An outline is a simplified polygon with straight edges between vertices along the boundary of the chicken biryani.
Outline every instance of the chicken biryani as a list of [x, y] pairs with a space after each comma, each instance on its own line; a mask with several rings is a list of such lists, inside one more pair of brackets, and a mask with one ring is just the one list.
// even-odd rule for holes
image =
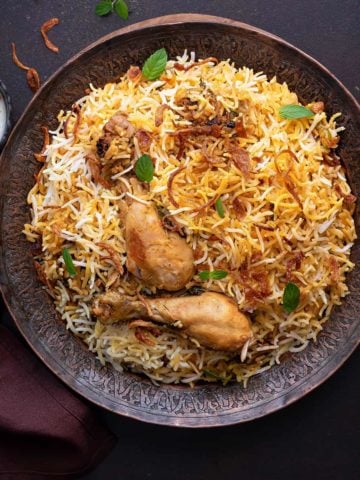
[[341, 113], [328, 116], [321, 98], [303, 106], [287, 85], [260, 72], [212, 57], [196, 60], [194, 52], [169, 61], [164, 48], [151, 55], [142, 66], [131, 66], [119, 81], [97, 88], [93, 84], [69, 111], [59, 111], [57, 128], [50, 132], [44, 127], [44, 148], [34, 156], [42, 165], [27, 199], [31, 209], [31, 222], [24, 226], [25, 237], [39, 247], [33, 263], [65, 326], [80, 338], [102, 363], [110, 362], [115, 369], [144, 373], [155, 382], [194, 384], [198, 381], [242, 382], [280, 362], [287, 352], [299, 352], [316, 339], [332, 310], [348, 292], [344, 275], [354, 267], [349, 255], [356, 235], [352, 216], [356, 199], [350, 189], [336, 149], [342, 127], [335, 124]]

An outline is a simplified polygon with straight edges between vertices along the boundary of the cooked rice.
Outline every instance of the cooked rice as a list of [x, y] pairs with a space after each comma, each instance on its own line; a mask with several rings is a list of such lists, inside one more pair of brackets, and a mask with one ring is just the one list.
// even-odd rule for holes
[[[25, 226], [24, 232], [29, 242], [42, 241], [42, 253], [39, 258], [47, 277], [53, 285], [52, 293], [57, 310], [69, 330], [81, 337], [102, 363], [109, 362], [118, 370], [127, 369], [144, 373], [156, 382], [193, 384], [200, 379], [211, 381], [235, 379], [246, 384], [248, 378], [272, 367], [286, 352], [299, 352], [317, 337], [333, 308], [348, 293], [344, 275], [355, 266], [349, 259], [351, 247], [356, 237], [352, 215], [353, 210], [336, 191], [335, 184], [345, 194], [351, 194], [342, 166], [329, 166], [323, 159], [335, 144], [341, 128], [336, 125], [337, 114], [328, 119], [325, 112], [317, 113], [311, 118], [289, 121], [278, 117], [279, 106], [298, 103], [298, 97], [287, 86], [245, 67], [238, 69], [229, 61], [202, 64], [187, 71], [174, 70], [174, 61], [169, 61], [165, 73], [158, 81], [134, 83], [125, 75], [116, 83], [108, 83], [102, 89], [90, 85], [91, 92], [76, 103], [81, 107], [81, 122], [76, 135], [71, 134], [76, 118], [74, 113], [61, 111], [58, 116], [59, 124], [45, 153], [46, 161], [38, 180], [28, 195], [33, 221]], [[115, 156], [120, 166], [112, 177], [114, 187], [108, 189], [94, 182], [84, 156], [94, 150], [104, 124], [118, 111], [126, 113], [131, 124], [154, 134], [149, 153], [155, 164], [155, 176], [143, 201], [152, 201], [159, 207], [164, 207], [185, 230], [187, 242], [195, 252], [195, 265], [198, 270], [225, 269], [230, 274], [222, 280], [201, 282], [206, 289], [221, 291], [237, 300], [240, 309], [250, 314], [254, 336], [237, 355], [202, 348], [197, 341], [163, 327], [159, 337], [146, 333], [151, 345], [143, 343], [126, 323], [104, 326], [90, 315], [91, 305], [95, 296], [111, 287], [128, 294], [139, 292], [144, 285], [139, 285], [130, 277], [120, 276], [107, 251], [99, 245], [102, 241], [118, 252], [122, 266], [126, 261], [123, 220], [121, 214], [126, 197], [137, 200], [138, 196], [129, 180], [134, 162], [142, 153], [135, 137], [134, 148], [123, 138], [111, 146], [105, 157]], [[212, 169], [203, 159], [202, 146], [195, 141], [187, 144], [181, 160], [176, 159], [176, 138], [171, 133], [191, 125], [190, 121], [177, 113], [185, 110], [176, 100], [185, 96], [196, 103], [199, 114], [215, 117], [214, 103], [209, 101], [209, 95], [216, 98], [227, 111], [240, 113], [248, 134], [239, 144], [250, 153], [252, 175], [246, 178], [232, 162], [223, 138], [213, 138], [208, 148], [221, 159]], [[292, 280], [301, 289], [301, 304], [294, 312], [287, 314], [281, 306], [288, 263], [299, 250], [304, 255], [300, 267], [292, 272]], [[278, 154], [289, 149], [296, 155], [291, 174], [301, 205], [277, 178], [275, 161]], [[222, 219], [212, 206], [200, 214], [193, 210], [209, 201], [214, 195], [221, 195], [226, 214]], [[61, 253], [64, 246], [69, 249], [78, 273], [73, 279], [68, 276]], [[173, 185], [173, 194], [179, 205], [178, 209], [170, 202], [167, 189], [168, 178], [181, 163], [187, 167], [177, 175]], [[172, 107], [164, 112], [164, 120], [160, 128], [154, 125], [155, 110], [164, 103]], [[231, 205], [235, 197], [239, 198], [246, 212], [243, 218], [239, 218]], [[258, 295], [262, 279], [266, 280], [270, 294]], [[186, 65], [196, 57], [185, 54], [176, 61]], [[64, 137], [63, 125], [68, 116], [69, 139]], [[200, 283], [196, 275], [188, 287]], [[248, 282], [244, 287], [244, 271]]]

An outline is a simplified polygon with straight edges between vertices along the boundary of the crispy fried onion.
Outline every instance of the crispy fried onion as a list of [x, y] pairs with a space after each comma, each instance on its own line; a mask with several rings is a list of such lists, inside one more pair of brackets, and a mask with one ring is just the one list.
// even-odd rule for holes
[[282, 150], [276, 157], [274, 161], [276, 170], [277, 170], [279, 178], [283, 181], [284, 185], [289, 192], [293, 197], [302, 209], [302, 203], [298, 194], [296, 187], [294, 183], [290, 178], [290, 174], [293, 169], [293, 161], [299, 162], [296, 156], [291, 150]]
[[193, 212], [197, 212], [199, 213], [211, 206], [215, 203], [220, 196], [221, 195], [214, 195], [210, 200], [201, 206], [195, 209], [193, 209]]
[[28, 85], [32, 92], [34, 93], [39, 89], [41, 84], [40, 77], [38, 73], [34, 68], [30, 67], [28, 67], [21, 62], [18, 58], [17, 56], [15, 43], [11, 43], [12, 49], [12, 58], [14, 63], [21, 69], [26, 71], [26, 77]]
[[339, 196], [343, 198], [343, 200], [344, 204], [349, 205], [347, 206], [352, 205], [356, 202], [357, 198], [355, 195], [351, 194], [345, 194], [342, 190], [339, 184], [335, 184], [335, 187], [334, 187]]
[[131, 329], [135, 329], [135, 337], [141, 342], [149, 346], [155, 346], [156, 343], [153, 337], [157, 337], [162, 333], [156, 325], [151, 322], [140, 319], [131, 322], [127, 325]]
[[300, 251], [296, 251], [298, 252], [294, 252], [293, 256], [287, 261], [286, 266], [286, 272], [285, 276], [287, 281], [290, 281], [292, 277], [292, 272], [295, 270], [299, 270], [301, 267], [301, 263], [304, 257], [304, 254]]
[[67, 139], [69, 138], [68, 125], [69, 121], [73, 114], [75, 114], [76, 118], [72, 134], [75, 138], [81, 121], [81, 111], [80, 106], [76, 103], [75, 102], [72, 106], [71, 111], [66, 120], [64, 123], [64, 127], [63, 127], [65, 138]]
[[50, 50], [56, 53], [60, 52], [59, 51], [59, 49], [48, 37], [47, 32], [51, 29], [56, 25], [60, 23], [58, 18], [51, 18], [43, 23], [40, 29], [41, 34], [45, 43], [46, 47]]
[[163, 118], [165, 110], [171, 110], [171, 108], [170, 106], [166, 104], [163, 104], [158, 107], [157, 108], [155, 112], [155, 126], [158, 127], [163, 123]]
[[29, 68], [29, 69], [26, 74], [26, 77], [28, 85], [32, 92], [34, 93], [38, 91], [40, 87], [41, 83], [39, 75], [37, 71], [33, 68]]
[[325, 155], [323, 155], [323, 163], [324, 163], [329, 166], [334, 167], [338, 166], [341, 164], [340, 159], [340, 157], [338, 156], [333, 152], [330, 153]]
[[102, 176], [101, 171], [101, 164], [99, 159], [94, 153], [90, 153], [85, 156], [92, 177], [95, 183], [99, 183], [101, 185], [105, 188], [109, 188], [111, 186], [109, 182]]
[[235, 146], [231, 146], [229, 149], [229, 152], [231, 156], [231, 159], [237, 168], [241, 171], [244, 176], [244, 177], [248, 177], [250, 173], [250, 157], [247, 151], [243, 148]]
[[245, 217], [247, 212], [247, 210], [243, 202], [240, 197], [235, 197], [232, 203], [232, 206], [238, 219], [241, 219]]
[[110, 258], [119, 274], [122, 275], [124, 272], [123, 265], [122, 267], [120, 256], [118, 252], [111, 246], [104, 242], [98, 242], [97, 245], [102, 248], [106, 250], [109, 254], [109, 257], [106, 258]]
[[177, 175], [187, 167], [184, 166], [182, 166], [172, 172], [169, 177], [167, 182], [168, 196], [171, 203], [177, 208], [179, 208], [179, 206], [178, 202], [174, 198], [172, 189], [174, 180]]
[[137, 83], [141, 78], [142, 77], [142, 73], [141, 69], [137, 66], [130, 66], [130, 67], [127, 72], [127, 75], [130, 81], [134, 82], [132, 83]]
[[215, 57], [209, 57], [205, 59], [197, 62], [195, 62], [190, 65], [186, 66], [177, 62], [174, 64], [174, 68], [177, 70], [182, 71], [187, 71], [197, 66], [198, 66], [211, 62], [217, 64], [219, 63], [219, 60]]
[[152, 138], [150, 133], [143, 129], [140, 129], [136, 131], [135, 137], [138, 141], [139, 146], [141, 150], [148, 150], [152, 141]]
[[45, 162], [45, 157], [44, 153], [47, 147], [50, 143], [50, 136], [48, 128], [46, 126], [42, 126], [41, 129], [43, 133], [43, 145], [41, 151], [38, 153], [34, 153], [34, 156], [37, 161], [43, 163]]
[[319, 102], [315, 102], [311, 107], [311, 111], [316, 114], [317, 113], [322, 113], [324, 111], [325, 107], [324, 102], [320, 101]]
[[264, 298], [268, 297], [271, 293], [271, 288], [270, 288], [268, 275], [266, 271], [261, 269], [256, 269], [249, 267], [250, 268], [241, 269], [237, 272], [232, 272], [232, 275], [236, 277], [243, 286], [246, 300], [252, 303], [253, 301], [263, 302]]

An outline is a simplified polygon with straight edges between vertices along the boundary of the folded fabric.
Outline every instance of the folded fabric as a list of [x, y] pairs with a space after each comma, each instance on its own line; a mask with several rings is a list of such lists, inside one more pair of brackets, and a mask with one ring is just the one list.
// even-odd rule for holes
[[61, 383], [7, 328], [0, 326], [0, 479], [13, 480], [40, 480], [58, 478], [77, 478], [93, 468], [106, 456], [116, 442], [114, 435], [98, 420], [93, 409]]

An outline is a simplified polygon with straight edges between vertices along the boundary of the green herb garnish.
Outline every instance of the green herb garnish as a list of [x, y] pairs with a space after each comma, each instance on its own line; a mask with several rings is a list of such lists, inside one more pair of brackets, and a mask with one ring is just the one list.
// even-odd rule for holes
[[231, 376], [222, 376], [211, 370], [207, 369], [203, 369], [203, 372], [207, 375], [214, 378], [222, 381], [225, 386], [231, 379]]
[[212, 271], [202, 271], [198, 274], [201, 280], [210, 280], [208, 279], [219, 280], [225, 278], [228, 274], [229, 273], [223, 270], [214, 270]]
[[154, 167], [153, 163], [151, 159], [148, 155], [145, 154], [138, 158], [136, 162], [135, 167], [135, 173], [137, 177], [140, 181], [146, 182], [150, 182], [153, 178], [154, 171]]
[[295, 310], [299, 304], [300, 300], [300, 291], [298, 287], [298, 286], [293, 283], [289, 282], [286, 286], [283, 293], [283, 307], [285, 311], [289, 313]]
[[121, 18], [125, 20], [128, 18], [128, 6], [124, 0], [102, 0], [97, 3], [95, 9], [95, 13], [100, 16], [104, 16], [114, 12]]
[[128, 19], [128, 7], [125, 1], [123, 0], [117, 0], [114, 5], [114, 10], [120, 18], [124, 19], [124, 20]]
[[161, 48], [153, 53], [145, 62], [142, 69], [142, 73], [145, 78], [151, 81], [158, 79], [165, 69], [168, 57], [165, 48]]
[[75, 276], [77, 272], [76, 271], [71, 255], [68, 249], [66, 248], [65, 247], [62, 251], [62, 256], [64, 260], [66, 268], [70, 276]]
[[282, 106], [279, 110], [279, 114], [281, 118], [286, 119], [296, 119], [309, 117], [313, 117], [314, 113], [309, 109], [301, 105], [291, 104], [290, 105], [286, 105]]
[[221, 199], [222, 198], [218, 198], [215, 203], [215, 207], [218, 214], [220, 218], [224, 218], [225, 216], [225, 212], [223, 203]]

